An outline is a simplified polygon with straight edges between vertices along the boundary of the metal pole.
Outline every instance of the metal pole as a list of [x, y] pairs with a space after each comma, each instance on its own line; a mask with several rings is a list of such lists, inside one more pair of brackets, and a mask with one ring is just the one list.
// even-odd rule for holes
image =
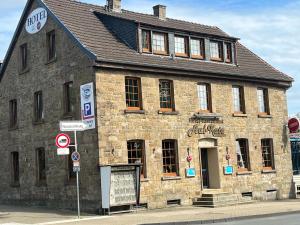
[[[77, 199], [78, 215], [78, 219], [80, 219], [80, 208], [79, 193], [79, 173], [77, 170], [76, 175], [77, 191]], [[75, 147], [75, 151], [78, 152], [77, 145], [77, 135], [76, 131], [74, 131]]]

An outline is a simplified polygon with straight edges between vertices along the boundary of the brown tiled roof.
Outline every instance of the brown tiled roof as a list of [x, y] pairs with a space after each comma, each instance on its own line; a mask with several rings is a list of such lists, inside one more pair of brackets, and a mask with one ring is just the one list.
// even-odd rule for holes
[[278, 81], [287, 83], [289, 85], [294, 79], [277, 70], [268, 64], [241, 44], [237, 43], [237, 52], [238, 66], [220, 63], [216, 63], [204, 61], [179, 58], [172, 59], [169, 57], [164, 57], [142, 54], [131, 48], [113, 34], [95, 14], [104, 14], [149, 25], [189, 31], [211, 35], [221, 36], [225, 38], [232, 38], [217, 27], [207, 26], [178, 20], [168, 19], [165, 21], [151, 15], [136, 13], [124, 10], [120, 13], [111, 12], [107, 12], [104, 7], [71, 0], [45, 0], [43, 1], [71, 33], [88, 49], [96, 55], [98, 61], [107, 62], [111, 62], [134, 65], [158, 67], [159, 68], [170, 68], [178, 70], [189, 70], [194, 72], [205, 73], [222, 74], [230, 77], [244, 77], [249, 79], [253, 78], [257, 79]]

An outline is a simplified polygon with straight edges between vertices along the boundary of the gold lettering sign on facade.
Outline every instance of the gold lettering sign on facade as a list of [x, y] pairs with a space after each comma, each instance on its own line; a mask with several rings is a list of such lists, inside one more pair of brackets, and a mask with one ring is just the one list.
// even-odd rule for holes
[[217, 117], [211, 117], [213, 118], [207, 117], [201, 117], [196, 114], [191, 118], [188, 120], [192, 123], [195, 123], [192, 128], [190, 128], [187, 132], [188, 137], [192, 137], [194, 135], [210, 135], [214, 137], [221, 137], [225, 136], [225, 131], [224, 127], [219, 125], [219, 124], [223, 124], [223, 120], [222, 120]]

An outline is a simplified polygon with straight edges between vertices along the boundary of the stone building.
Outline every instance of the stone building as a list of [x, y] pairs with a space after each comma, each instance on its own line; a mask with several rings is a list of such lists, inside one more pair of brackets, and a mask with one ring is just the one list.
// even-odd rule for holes
[[54, 140], [59, 131], [59, 120], [81, 120], [80, 85], [94, 82], [96, 127], [78, 134], [79, 150], [81, 157], [80, 185], [81, 201], [85, 210], [96, 210], [101, 208], [101, 197], [99, 165], [114, 165], [141, 162], [142, 166], [140, 202], [150, 208], [158, 208], [173, 204], [190, 205], [205, 193], [229, 193], [238, 197], [251, 196], [255, 199], [267, 199], [271, 196], [281, 199], [291, 197], [292, 170], [289, 143], [286, 129], [287, 113], [286, 90], [291, 86], [293, 79], [272, 67], [241, 44], [238, 39], [227, 34], [219, 28], [167, 18], [165, 6], [155, 5], [153, 15], [142, 14], [121, 9], [121, 0], [108, 0], [107, 6], [93, 5], [71, 0], [28, 0], [1, 69], [0, 76], [0, 130], [1, 144], [0, 202], [36, 204], [67, 208], [75, 208], [76, 190], [70, 157], [57, 155]]

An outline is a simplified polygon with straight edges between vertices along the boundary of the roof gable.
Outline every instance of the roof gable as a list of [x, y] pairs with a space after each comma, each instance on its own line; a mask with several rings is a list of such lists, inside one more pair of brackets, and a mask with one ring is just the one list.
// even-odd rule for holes
[[48, 7], [48, 6], [44, 4], [45, 3], [40, 0], [28, 0], [23, 11], [20, 19], [10, 44], [7, 52], [3, 61], [3, 63], [1, 67], [0, 68], [0, 82], [2, 78], [6, 69], [8, 62], [15, 47], [15, 45], [18, 39], [26, 20], [29, 13], [29, 11], [32, 7], [33, 3], [36, 2], [38, 6], [42, 7], [46, 9], [48, 14], [67, 34], [76, 45], [80, 47], [80, 49], [92, 59], [96, 60], [96, 55], [93, 53], [76, 38], [71, 32], [56, 16]]

